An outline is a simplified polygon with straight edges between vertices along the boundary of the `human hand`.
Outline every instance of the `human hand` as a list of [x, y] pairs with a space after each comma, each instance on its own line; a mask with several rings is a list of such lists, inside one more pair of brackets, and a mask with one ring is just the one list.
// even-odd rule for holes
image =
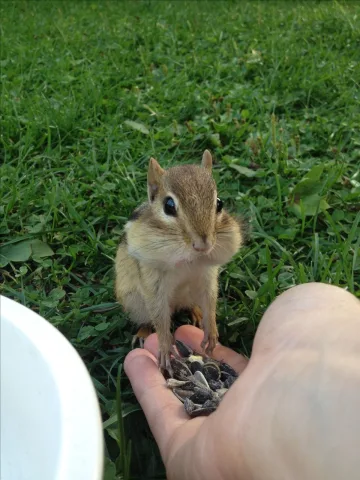
[[[238, 437], [239, 424], [233, 416], [232, 410], [229, 406], [233, 401], [237, 402], [236, 398], [229, 399], [228, 408], [224, 405], [225, 400], [235, 388], [236, 382], [215, 412], [210, 417], [198, 417], [191, 420], [185, 412], [182, 404], [166, 386], [166, 382], [158, 368], [157, 361], [158, 343], [156, 333], [147, 338], [144, 349], [137, 349], [130, 352], [125, 361], [125, 370], [132, 384], [136, 396], [144, 411], [151, 429], [158, 444], [166, 468], [168, 480], [185, 479], [215, 479], [239, 477], [237, 473], [243, 468], [241, 454], [237, 445], [235, 456], [228, 447], [231, 437]], [[213, 352], [213, 358], [223, 360], [233, 367], [240, 375], [247, 365], [247, 360], [242, 356], [224, 346], [218, 345]], [[175, 333], [175, 338], [181, 340], [197, 351], [202, 351], [200, 346], [203, 336], [203, 332], [197, 328], [190, 326], [182, 326]]]
[[[262, 318], [255, 337], [250, 361], [220, 344], [213, 351], [214, 358], [225, 361], [241, 374], [223, 398], [217, 410], [208, 417], [188, 418], [181, 403], [167, 387], [156, 363], [158, 347], [156, 335], [149, 336], [143, 350], [132, 350], [125, 360], [125, 369], [157, 442], [166, 467], [168, 480], [234, 480], [319, 480], [358, 479], [359, 466], [360, 418], [357, 411], [360, 401], [360, 303], [355, 297], [338, 287], [313, 283], [298, 286], [288, 290], [275, 300]], [[176, 331], [175, 337], [198, 351], [204, 333], [195, 327], [183, 326]]]

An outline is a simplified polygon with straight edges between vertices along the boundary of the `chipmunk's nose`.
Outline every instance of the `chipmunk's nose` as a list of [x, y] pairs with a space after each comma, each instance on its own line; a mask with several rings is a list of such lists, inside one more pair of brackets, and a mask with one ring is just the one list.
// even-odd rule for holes
[[210, 241], [208, 240], [207, 235], [202, 235], [202, 236], [195, 240], [192, 245], [195, 251], [200, 252], [207, 253], [212, 249], [212, 245]]

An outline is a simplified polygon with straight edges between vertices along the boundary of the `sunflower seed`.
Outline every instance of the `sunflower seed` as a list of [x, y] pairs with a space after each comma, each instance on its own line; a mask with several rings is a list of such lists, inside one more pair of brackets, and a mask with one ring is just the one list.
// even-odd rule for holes
[[222, 380], [210, 380], [209, 379], [208, 384], [211, 390], [216, 391], [224, 387], [223, 382], [220, 381]]
[[175, 344], [178, 351], [181, 356], [186, 358], [191, 356], [193, 354], [193, 350], [188, 346], [183, 343], [182, 341], [176, 339]]
[[174, 389], [175, 388], [180, 388], [183, 390], [191, 390], [193, 391], [196, 385], [193, 381], [189, 380], [179, 380], [171, 378], [167, 380], [167, 384], [168, 388]]
[[178, 359], [174, 358], [171, 359], [171, 364], [173, 371], [173, 376], [175, 379], [182, 380], [187, 380], [191, 375], [192, 374], [189, 368], [185, 363]]
[[189, 397], [192, 402], [199, 404], [204, 404], [207, 400], [211, 400], [213, 396], [213, 392], [209, 389], [209, 390], [197, 387], [195, 387], [193, 395]]
[[221, 374], [219, 366], [216, 363], [212, 362], [206, 362], [203, 367], [203, 374], [207, 381], [212, 380], [219, 380]]
[[193, 376], [194, 380], [195, 380], [204, 386], [208, 389], [210, 389], [210, 388], [207, 381], [202, 372], [198, 371], [196, 371]]
[[178, 399], [184, 403], [184, 401], [188, 398], [192, 397], [194, 395], [193, 391], [189, 390], [184, 390], [179, 388], [175, 388], [174, 387], [173, 392]]
[[220, 400], [221, 400], [226, 393], [227, 393], [228, 389], [227, 388], [224, 388], [217, 390], [216, 394], [217, 394]]
[[203, 365], [198, 361], [194, 361], [190, 363], [189, 367], [190, 369], [193, 374], [197, 371], [203, 372]]
[[220, 370], [223, 372], [235, 377], [239, 376], [238, 375], [237, 373], [231, 366], [224, 362], [221, 362], [220, 365]]
[[224, 383], [224, 387], [228, 389], [231, 387], [236, 380], [237, 378], [233, 376], [229, 375], [225, 381]]

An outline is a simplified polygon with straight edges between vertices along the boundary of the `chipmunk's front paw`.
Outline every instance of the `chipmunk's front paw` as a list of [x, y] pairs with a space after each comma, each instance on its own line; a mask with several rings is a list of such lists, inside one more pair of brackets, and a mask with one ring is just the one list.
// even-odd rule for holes
[[218, 342], [218, 334], [207, 334], [206, 331], [204, 334], [204, 338], [201, 344], [202, 349], [205, 354], [211, 356], [212, 353]]

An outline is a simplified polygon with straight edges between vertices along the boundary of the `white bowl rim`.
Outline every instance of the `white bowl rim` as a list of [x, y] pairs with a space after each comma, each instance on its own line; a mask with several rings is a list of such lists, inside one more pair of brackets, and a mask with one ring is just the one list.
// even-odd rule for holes
[[102, 424], [100, 409], [95, 389], [88, 371], [81, 357], [65, 336], [58, 331], [51, 323], [29, 308], [7, 297], [0, 295], [1, 321], [3, 316], [11, 320], [12, 324], [24, 334], [36, 347], [41, 355], [49, 361], [48, 366], [57, 385], [62, 418], [62, 438], [66, 441], [61, 443], [56, 480], [66, 480], [78, 478], [89, 480], [100, 480], [103, 474], [104, 456], [104, 446]]

